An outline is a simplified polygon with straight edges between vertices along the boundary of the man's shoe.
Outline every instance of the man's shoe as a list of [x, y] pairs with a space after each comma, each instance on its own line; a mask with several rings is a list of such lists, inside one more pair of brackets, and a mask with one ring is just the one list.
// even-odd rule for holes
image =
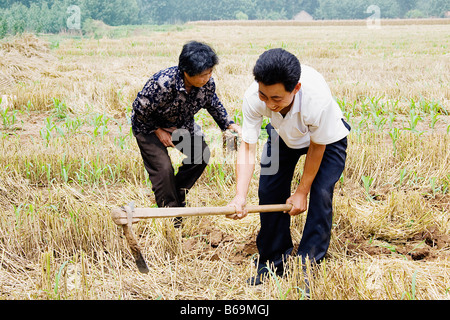
[[247, 282], [248, 285], [255, 286], [260, 285], [267, 279], [268, 275], [267, 273], [265, 274], [260, 273], [255, 276], [248, 279]]
[[[271, 271], [270, 273], [266, 267], [265, 267], [257, 273], [257, 275], [248, 279], [247, 282], [248, 285], [256, 286], [261, 284], [267, 280], [272, 274], [273, 277], [274, 273]], [[283, 271], [276, 271], [275, 274], [277, 276], [283, 276]]]
[[267, 278], [267, 275], [259, 274], [257, 274], [257, 275], [248, 279], [247, 280], [247, 284], [251, 286], [258, 286], [264, 282], [265, 278]]

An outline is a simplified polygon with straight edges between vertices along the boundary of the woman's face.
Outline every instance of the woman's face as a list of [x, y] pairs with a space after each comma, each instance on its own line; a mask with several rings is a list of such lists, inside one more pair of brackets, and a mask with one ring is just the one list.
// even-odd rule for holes
[[190, 76], [185, 72], [184, 71], [185, 83], [187, 86], [202, 87], [207, 84], [211, 77], [212, 76], [213, 68], [210, 68], [199, 74], [194, 76]]

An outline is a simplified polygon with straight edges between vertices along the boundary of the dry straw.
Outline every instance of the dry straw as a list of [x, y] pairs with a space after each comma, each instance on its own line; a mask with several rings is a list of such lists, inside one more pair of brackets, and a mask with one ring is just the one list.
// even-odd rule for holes
[[[224, 23], [194, 24], [182, 29], [141, 34], [137, 31], [129, 38], [76, 39], [65, 36], [36, 37], [29, 35], [1, 42], [0, 80], [2, 92], [17, 96], [11, 109], [1, 113], [0, 134], [0, 201], [3, 211], [0, 221], [0, 299], [307, 299], [303, 266], [294, 258], [289, 260], [290, 270], [283, 278], [271, 276], [264, 285], [256, 288], [246, 285], [246, 280], [254, 274], [253, 261], [257, 256], [255, 239], [260, 225], [257, 214], [236, 222], [222, 217], [197, 217], [186, 219], [183, 229], [174, 229], [170, 220], [158, 219], [137, 224], [135, 228], [151, 271], [148, 275], [139, 274], [121, 232], [109, 217], [110, 209], [134, 200], [137, 206], [148, 207], [155, 206], [154, 196], [128, 123], [131, 103], [150, 75], [162, 68], [175, 65], [182, 43], [194, 39], [211, 43], [221, 58], [214, 75], [219, 95], [232, 116], [239, 119], [243, 93], [252, 80], [251, 69], [258, 56], [268, 48], [283, 47], [299, 56], [302, 63], [311, 65], [323, 73], [353, 129], [350, 135], [346, 170], [336, 186], [332, 240], [327, 257], [318, 267], [307, 267], [310, 299], [448, 299], [450, 288], [450, 221], [448, 214], [450, 207], [449, 74], [447, 25], [423, 20], [423, 25], [391, 25], [383, 21], [381, 30], [372, 30], [363, 25], [289, 25], [285, 23]], [[233, 198], [235, 187], [233, 159], [225, 164], [220, 144], [213, 147], [211, 163], [187, 197], [191, 206], [224, 206]], [[305, 219], [303, 215], [292, 218], [292, 234], [295, 246], [299, 244]], [[209, 137], [216, 126], [207, 113], [201, 113], [196, 117]], [[248, 203], [257, 204], [258, 169], [251, 183]], [[301, 177], [302, 161], [294, 174], [293, 190]], [[179, 153], [171, 151], [176, 170], [182, 160]]]

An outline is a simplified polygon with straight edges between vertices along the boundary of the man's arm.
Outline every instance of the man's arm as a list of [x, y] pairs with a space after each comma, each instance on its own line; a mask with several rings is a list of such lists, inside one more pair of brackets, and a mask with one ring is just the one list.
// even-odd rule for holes
[[313, 182], [316, 176], [318, 171], [325, 151], [326, 145], [320, 145], [315, 143], [311, 141], [306, 157], [304, 167], [303, 174], [298, 187], [295, 192], [291, 197], [287, 199], [286, 203], [294, 205], [290, 211], [289, 214], [293, 216], [297, 215], [307, 210], [307, 197], [310, 191]]
[[226, 217], [234, 219], [240, 219], [244, 218], [247, 214], [245, 207], [249, 187], [254, 170], [255, 164], [256, 144], [249, 144], [243, 141], [242, 142], [237, 155], [236, 166], [236, 195], [234, 199], [230, 202], [229, 206], [236, 206], [236, 214], [230, 215]]

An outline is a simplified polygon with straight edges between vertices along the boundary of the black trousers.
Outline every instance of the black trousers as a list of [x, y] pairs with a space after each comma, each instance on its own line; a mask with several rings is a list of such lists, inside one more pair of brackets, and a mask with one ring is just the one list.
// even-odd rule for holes
[[191, 136], [187, 130], [176, 130], [172, 135], [172, 140], [177, 149], [186, 155], [176, 175], [167, 149], [161, 142], [155, 133], [148, 134], [138, 133], [135, 137], [141, 153], [146, 171], [148, 172], [152, 187], [158, 207], [179, 207], [185, 205], [185, 196], [201, 175], [209, 162], [210, 154], [210, 150], [202, 136]]
[[[345, 166], [347, 142], [347, 137], [337, 142], [327, 145], [319, 170], [311, 186], [309, 202], [306, 221], [297, 253], [305, 263], [306, 257], [311, 261], [319, 262], [325, 255], [329, 247], [332, 223], [332, 202], [335, 183], [339, 180]], [[290, 149], [279, 136], [270, 124], [266, 128], [269, 134], [268, 140], [264, 147], [261, 163], [261, 172], [258, 195], [260, 204], [269, 204], [284, 203], [291, 195], [291, 185], [294, 171], [300, 157], [308, 152], [308, 148], [298, 149]], [[291, 216], [287, 213], [276, 212], [278, 213], [260, 213], [261, 228], [257, 238], [257, 245], [260, 256], [258, 270], [262, 270], [268, 263], [276, 267], [278, 272], [283, 270], [283, 263], [293, 250], [293, 245], [290, 230]], [[264, 169], [272, 165], [274, 161], [279, 161], [277, 171], [264, 174]], [[273, 150], [273, 143], [276, 139], [278, 150]], [[347, 128], [351, 129], [349, 125], [344, 122]], [[279, 152], [277, 156], [273, 157], [275, 152]]]

